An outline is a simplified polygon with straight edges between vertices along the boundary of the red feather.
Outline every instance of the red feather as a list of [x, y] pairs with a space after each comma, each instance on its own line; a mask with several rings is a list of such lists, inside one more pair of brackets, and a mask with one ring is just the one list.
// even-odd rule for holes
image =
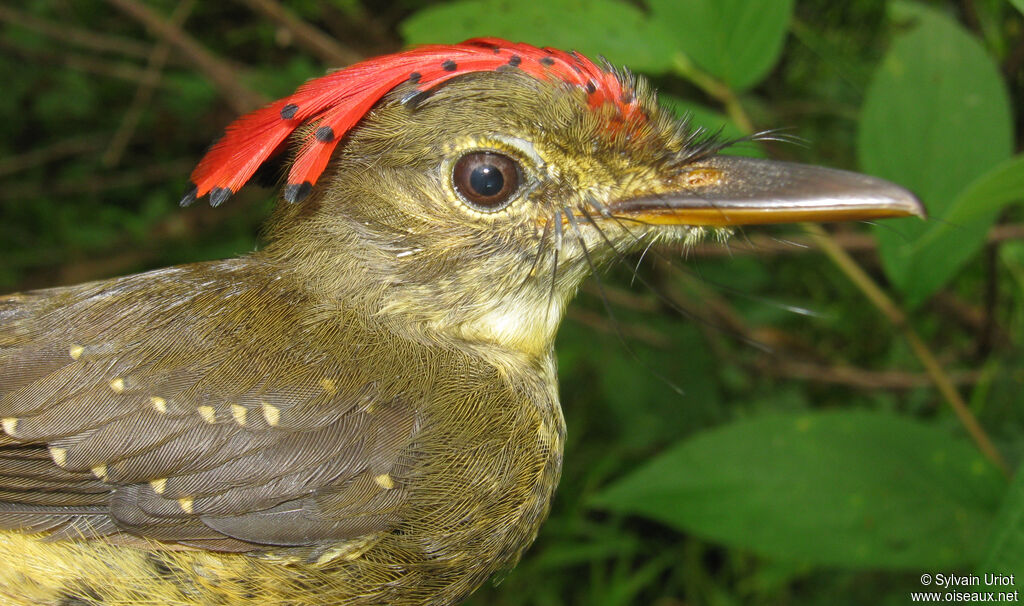
[[608, 103], [616, 107], [618, 121], [630, 121], [640, 110], [631, 91], [624, 90], [617, 76], [577, 53], [510, 42], [495, 38], [477, 38], [455, 45], [431, 45], [367, 60], [305, 83], [292, 95], [242, 117], [229, 125], [224, 136], [203, 158], [192, 174], [190, 188], [181, 201], [183, 206], [209, 193], [212, 205], [221, 204], [241, 188], [267, 159], [284, 151], [288, 136], [303, 124], [317, 126], [302, 141], [288, 175], [285, 197], [290, 203], [307, 196], [323, 172], [340, 140], [389, 92], [406, 81], [416, 82], [418, 91], [424, 92], [454, 77], [468, 73], [516, 68], [539, 79], [558, 79], [587, 90], [589, 106], [596, 109]]

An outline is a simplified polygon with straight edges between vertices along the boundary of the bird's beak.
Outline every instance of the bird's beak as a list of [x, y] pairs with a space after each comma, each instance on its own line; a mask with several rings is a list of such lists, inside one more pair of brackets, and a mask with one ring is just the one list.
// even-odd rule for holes
[[799, 222], [826, 222], [912, 216], [926, 217], [925, 209], [915, 196], [906, 189], [880, 179], [846, 171], [799, 164], [730, 156], [713, 156], [690, 167], [669, 185], [668, 191], [619, 201], [608, 205], [613, 216], [625, 216], [652, 224], [720, 226]]

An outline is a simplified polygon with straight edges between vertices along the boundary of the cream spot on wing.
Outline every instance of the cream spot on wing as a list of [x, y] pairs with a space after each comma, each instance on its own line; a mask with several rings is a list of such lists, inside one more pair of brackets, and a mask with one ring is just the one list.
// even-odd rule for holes
[[273, 426], [277, 426], [280, 419], [280, 408], [264, 402], [261, 405], [264, 418], [268, 425]]
[[159, 494], [163, 494], [166, 488], [167, 478], [161, 478], [159, 479], [153, 480], [149, 483], [155, 493]]
[[72, 344], [69, 348], [69, 354], [72, 359], [77, 360], [79, 359], [84, 351], [84, 347], [76, 344]]
[[49, 451], [52, 458], [57, 465], [62, 467], [65, 465], [67, 452], [65, 448], [53, 447], [49, 447]]
[[320, 384], [324, 390], [333, 395], [333, 394], [337, 393], [337, 386], [334, 380], [326, 377], [320, 380]]
[[125, 388], [125, 379], [118, 377], [109, 382], [109, 387], [116, 393], [122, 393]]
[[107, 479], [107, 468], [106, 464], [101, 464], [91, 468], [90, 471], [99, 479], [106, 481]]
[[232, 404], [230, 408], [233, 417], [236, 423], [241, 426], [244, 426], [246, 422], [246, 418], [247, 410], [244, 406], [236, 404]]
[[178, 503], [183, 511], [190, 514], [193, 513], [193, 499], [189, 497], [178, 499]]
[[19, 420], [18, 418], [3, 418], [1, 424], [4, 432], [13, 437]]
[[389, 474], [385, 473], [374, 477], [374, 481], [382, 488], [386, 490], [390, 490], [394, 488], [394, 482]]
[[154, 410], [159, 413], [163, 414], [167, 412], [166, 401], [164, 398], [154, 396], [150, 398], [150, 402]]
[[216, 422], [216, 416], [214, 408], [211, 406], [201, 406], [197, 408], [199, 414], [203, 419], [206, 422], [211, 424]]

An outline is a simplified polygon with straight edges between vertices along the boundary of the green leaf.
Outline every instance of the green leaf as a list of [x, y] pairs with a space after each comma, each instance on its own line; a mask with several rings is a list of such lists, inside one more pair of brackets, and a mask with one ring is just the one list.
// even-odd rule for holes
[[407, 43], [456, 43], [471, 37], [494, 36], [537, 45], [579, 50], [592, 58], [602, 55], [617, 64], [622, 64], [639, 71], [655, 73], [668, 71], [674, 48], [660, 28], [654, 27], [640, 10], [630, 4], [616, 0], [549, 0], [545, 2], [524, 2], [512, 0], [463, 0], [429, 7], [416, 13], [401, 24], [400, 30]]
[[[970, 183], [1010, 155], [1012, 147], [1012, 126], [1008, 95], [995, 64], [973, 37], [940, 13], [916, 4], [893, 2], [896, 17], [910, 17], [917, 27], [896, 39], [878, 69], [866, 94], [858, 139], [858, 155], [864, 171], [899, 182], [919, 195], [937, 221], [945, 221], [958, 194]], [[930, 229], [928, 223], [914, 219], [885, 222], [876, 228], [883, 264], [890, 280], [907, 295], [911, 304], [921, 303], [930, 292], [914, 275], [926, 261], [915, 257], [915, 241]], [[963, 260], [951, 258], [947, 267], [933, 269], [948, 276]], [[941, 257], [927, 262], [945, 264]]]
[[799, 560], [821, 565], [917, 569], [956, 566], [975, 562], [1004, 488], [1000, 474], [967, 443], [935, 427], [888, 414], [850, 411], [759, 416], [707, 432], [685, 441], [600, 493], [592, 503], [601, 508], [646, 516], [684, 530], [779, 559]]
[[903, 287], [908, 303], [915, 306], [939, 289], [983, 247], [987, 233], [1003, 208], [1013, 202], [1024, 200], [1024, 155], [1020, 155], [997, 166], [971, 184], [954, 200], [943, 220], [929, 223], [926, 231], [906, 246], [908, 270]]
[[1023, 14], [1024, 14], [1024, 0], [1010, 0], [1013, 5]]
[[704, 70], [737, 91], [747, 89], [761, 81], [777, 63], [793, 11], [793, 0], [649, 0], [653, 20], [662, 26], [670, 40]]
[[1017, 579], [1024, 579], [1024, 465], [1018, 470], [993, 524], [993, 531], [981, 562], [976, 569], [980, 574], [989, 573], [1014, 574]]

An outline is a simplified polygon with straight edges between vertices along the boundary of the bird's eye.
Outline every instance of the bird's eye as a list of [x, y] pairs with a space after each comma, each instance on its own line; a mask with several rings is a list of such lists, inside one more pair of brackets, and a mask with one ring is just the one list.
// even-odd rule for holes
[[452, 175], [452, 181], [455, 189], [464, 200], [476, 209], [486, 212], [494, 212], [505, 208], [518, 191], [521, 179], [521, 168], [515, 160], [503, 154], [485, 151], [476, 151], [464, 155], [455, 162]]

